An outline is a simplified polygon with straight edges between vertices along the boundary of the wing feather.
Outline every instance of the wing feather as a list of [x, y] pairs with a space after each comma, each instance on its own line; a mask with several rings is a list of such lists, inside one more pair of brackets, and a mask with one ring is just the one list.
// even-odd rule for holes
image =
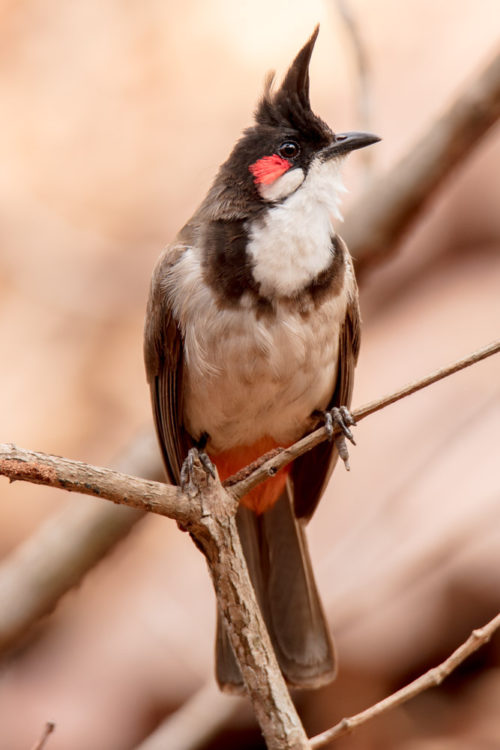
[[178, 484], [182, 463], [192, 442], [183, 425], [182, 414], [183, 384], [183, 343], [180, 327], [174, 316], [171, 302], [166, 291], [168, 287], [168, 276], [186, 248], [186, 245], [170, 245], [160, 258], [153, 275], [148, 303], [145, 326], [144, 351], [146, 370], [150, 388], [155, 425], [169, 481]]
[[[334, 442], [325, 441], [294, 461], [291, 473], [294, 490], [294, 507], [297, 518], [310, 519], [324, 491], [338, 459], [338, 452]], [[339, 335], [338, 368], [337, 378], [328, 409], [338, 406], [350, 406], [353, 391], [354, 371], [359, 352], [360, 330], [360, 320], [356, 286], [355, 285], [346, 309], [346, 315]], [[346, 262], [350, 263], [350, 257]]]

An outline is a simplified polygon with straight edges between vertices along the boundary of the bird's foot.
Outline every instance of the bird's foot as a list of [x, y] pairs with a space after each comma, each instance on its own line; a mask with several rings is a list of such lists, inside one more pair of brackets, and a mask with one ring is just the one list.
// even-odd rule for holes
[[[349, 456], [346, 439], [350, 441], [353, 445], [356, 445], [353, 435], [349, 427], [356, 425], [355, 419], [345, 405], [321, 412], [320, 413], [324, 420], [324, 424], [330, 441], [334, 440], [340, 457], [344, 463], [346, 469], [350, 471]], [[341, 429], [335, 434], [335, 426]]]
[[201, 467], [207, 476], [210, 475], [214, 480], [216, 477], [216, 471], [213, 463], [207, 453], [205, 453], [201, 447], [194, 447], [189, 450], [188, 454], [181, 467], [180, 480], [180, 485], [183, 492], [189, 493], [196, 487], [197, 483], [195, 475], [197, 467]]

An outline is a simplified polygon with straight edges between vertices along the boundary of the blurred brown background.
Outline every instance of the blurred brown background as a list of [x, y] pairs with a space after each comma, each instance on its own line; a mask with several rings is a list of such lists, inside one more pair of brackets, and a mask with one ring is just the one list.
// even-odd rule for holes
[[[149, 279], [156, 257], [197, 205], [242, 128], [248, 124], [267, 69], [284, 70], [319, 20], [322, 27], [311, 68], [313, 108], [337, 130], [358, 129], [356, 72], [351, 43], [333, 2], [190, 0], [182, 4], [163, 1], [0, 1], [0, 385], [1, 441], [109, 466], [137, 432], [152, 424], [142, 361], [142, 325]], [[499, 609], [500, 363], [497, 357], [365, 420], [357, 429], [349, 475], [340, 466], [310, 528], [315, 566], [339, 646], [340, 676], [335, 686], [303, 700], [307, 730], [315, 733], [380, 698], [443, 657]], [[47, 746], [51, 750], [129, 750], [212, 675], [213, 596], [202, 558], [173, 522], [150, 516], [62, 602], [50, 619], [4, 661], [0, 674], [0, 750], [30, 749], [49, 718], [58, 725]], [[445, 186], [396, 258], [367, 275], [362, 288], [364, 331], [354, 399], [356, 407], [497, 338], [500, 328], [500, 142], [496, 128]], [[386, 171], [495, 52], [500, 38], [499, 0], [351, 0], [371, 64], [372, 129], [385, 139], [373, 152], [375, 174]], [[335, 745], [340, 748], [403, 748], [409, 750], [500, 748], [500, 642], [498, 637], [447, 684]], [[0, 481], [0, 553], [5, 557], [61, 505], [95, 501], [20, 483]], [[347, 207], [357, 199], [365, 180], [360, 156], [354, 154], [346, 171]], [[258, 735], [245, 736], [242, 715], [228, 745], [219, 737], [211, 747], [258, 747]]]

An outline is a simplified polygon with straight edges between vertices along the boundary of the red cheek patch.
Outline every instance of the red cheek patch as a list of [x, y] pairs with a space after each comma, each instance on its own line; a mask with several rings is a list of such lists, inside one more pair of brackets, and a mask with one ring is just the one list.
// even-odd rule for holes
[[291, 165], [289, 161], [276, 154], [269, 156], [265, 156], [250, 165], [249, 170], [254, 178], [254, 182], [258, 185], [268, 185], [272, 183], [289, 169]]

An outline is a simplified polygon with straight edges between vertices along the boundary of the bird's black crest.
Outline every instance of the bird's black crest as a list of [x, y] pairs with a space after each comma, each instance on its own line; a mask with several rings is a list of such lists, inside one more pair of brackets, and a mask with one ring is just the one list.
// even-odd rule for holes
[[312, 111], [309, 98], [309, 65], [314, 47], [319, 31], [318, 24], [309, 40], [298, 53], [290, 67], [281, 85], [277, 90], [273, 91], [274, 74], [269, 75], [266, 83], [264, 95], [257, 108], [255, 115], [256, 122], [261, 125], [290, 127], [313, 135], [316, 131], [320, 138], [329, 130], [328, 126], [318, 117]]

